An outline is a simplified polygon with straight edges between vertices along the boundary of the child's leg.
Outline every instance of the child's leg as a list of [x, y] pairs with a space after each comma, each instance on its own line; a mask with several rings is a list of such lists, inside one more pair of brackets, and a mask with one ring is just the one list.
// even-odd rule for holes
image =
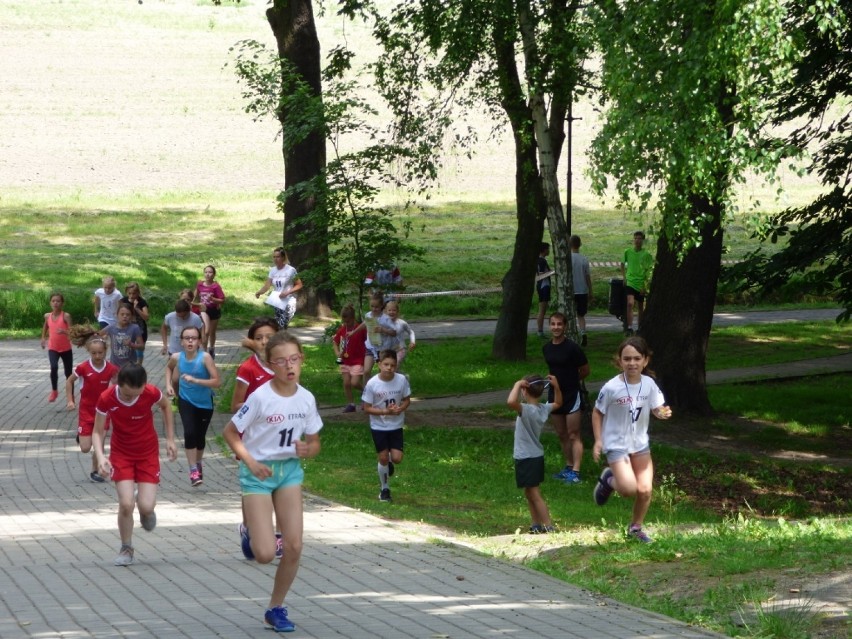
[[257, 561], [264, 564], [269, 563], [275, 558], [275, 550], [276, 544], [272, 521], [273, 515], [273, 500], [271, 495], [265, 494], [251, 494], [243, 496], [243, 507], [247, 524], [251, 538], [251, 549]]
[[[206, 351], [215, 351], [215, 348], [217, 336], [218, 319], [209, 319], [208, 315], [208, 321], [207, 344]], [[207, 315], [206, 313], [202, 313], [202, 316]]]
[[637, 484], [636, 478], [630, 457], [624, 457], [615, 461], [609, 463], [613, 476], [610, 482], [611, 487], [623, 497], [632, 497], [636, 496]]
[[530, 512], [532, 524], [539, 524], [545, 526], [551, 526], [552, 522], [549, 514], [549, 510], [541, 494], [539, 485], [534, 487], [525, 487], [524, 490]]
[[653, 464], [650, 453], [632, 455], [630, 461], [636, 481], [636, 497], [634, 503], [632, 524], [641, 526], [649, 508], [652, 496], [653, 474]]
[[[283, 605], [286, 597], [298, 571], [302, 549], [303, 527], [303, 509], [301, 484], [277, 489], [272, 496], [277, 521], [281, 522], [283, 535], [284, 551], [275, 575], [273, 588], [270, 598], [269, 608]], [[274, 538], [272, 548], [274, 552]]]
[[71, 376], [73, 369], [73, 354], [71, 350], [58, 353], [62, 360], [63, 364], [65, 379]]
[[[87, 453], [91, 451], [92, 447], [92, 437], [80, 435], [79, 438], [79, 445], [81, 453]], [[94, 469], [97, 470], [97, 468]]]
[[369, 378], [371, 374], [375, 361], [373, 354], [369, 351], [365, 354], [364, 365], [364, 381], [366, 382]]
[[565, 418], [565, 429], [567, 442], [567, 446], [569, 453], [566, 459], [566, 465], [570, 465], [575, 472], [579, 473], [582, 462], [583, 450], [584, 449], [581, 434], [582, 412], [578, 410], [565, 416], [556, 416]]
[[390, 452], [388, 449], [377, 452], [378, 464], [377, 472], [382, 490], [389, 488], [389, 470]]
[[[156, 498], [158, 485], [153, 483], [143, 482], [139, 482], [136, 487], [137, 491], [136, 500], [136, 506], [139, 512], [140, 516], [148, 516], [155, 511], [156, 503]], [[132, 518], [132, 509], [131, 511], [131, 520]]]
[[343, 372], [341, 373], [343, 384], [344, 392], [347, 404], [354, 404], [353, 399], [352, 378], [349, 372]]
[[58, 368], [60, 353], [50, 349], [48, 352], [50, 371], [49, 375], [50, 377], [51, 387], [53, 391], [56, 391], [58, 387]]
[[[115, 487], [118, 500], [118, 526], [121, 543], [132, 547], [132, 535], [134, 524], [134, 520], [133, 516], [136, 503], [136, 500], [134, 496], [135, 484], [134, 480], [123, 480], [115, 483]], [[141, 483], [139, 489], [141, 497], [142, 489]]]
[[401, 450], [392, 448], [389, 452], [389, 460], [396, 464], [400, 464], [403, 459], [403, 451]]

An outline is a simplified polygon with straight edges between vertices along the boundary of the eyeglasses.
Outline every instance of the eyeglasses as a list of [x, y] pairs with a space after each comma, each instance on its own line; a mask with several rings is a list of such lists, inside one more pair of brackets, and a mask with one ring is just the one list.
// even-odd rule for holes
[[282, 367], [289, 363], [289, 364], [294, 366], [302, 361], [302, 354], [296, 354], [291, 356], [283, 358], [279, 358], [271, 360], [270, 361], [271, 364]]

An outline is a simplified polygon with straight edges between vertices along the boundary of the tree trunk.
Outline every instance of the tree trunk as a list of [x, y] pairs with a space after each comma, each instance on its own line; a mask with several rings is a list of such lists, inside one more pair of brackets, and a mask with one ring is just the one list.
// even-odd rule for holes
[[[267, 10], [266, 15], [276, 40], [279, 56], [292, 62], [304, 79], [318, 96], [322, 94], [320, 50], [311, 0], [275, 0], [274, 5]], [[287, 242], [287, 237], [293, 238], [310, 229], [313, 237], [324, 237], [328, 228], [316, 228], [316, 222], [307, 221], [316, 204], [314, 198], [300, 199], [296, 196], [289, 196], [284, 203], [283, 241], [291, 262], [298, 269], [300, 265], [309, 264], [315, 272], [328, 273], [328, 246], [324, 240], [298, 244]], [[303, 142], [290, 148], [283, 146], [285, 173], [285, 189], [318, 176], [326, 165], [325, 139], [321, 131], [312, 132]], [[300, 304], [305, 315], [331, 318], [334, 293], [327, 279], [305, 281]], [[288, 116], [287, 112], [280, 112], [279, 117], [284, 125]]]
[[682, 263], [678, 264], [676, 251], [670, 248], [668, 239], [661, 236], [658, 241], [656, 263], [651, 282], [647, 308], [639, 329], [654, 353], [651, 364], [668, 403], [680, 411], [705, 415], [712, 413], [706, 386], [705, 363], [720, 270], [723, 241], [720, 207], [703, 198], [693, 198], [693, 216], [708, 215], [709, 219], [703, 228], [701, 245], [689, 251]]
[[544, 200], [538, 166], [533, 119], [524, 97], [515, 61], [515, 33], [512, 0], [501, 0], [495, 14], [494, 40], [502, 107], [506, 112], [512, 127], [515, 145], [516, 177], [515, 181], [517, 226], [511, 267], [502, 280], [503, 297], [492, 346], [492, 354], [495, 358], [513, 361], [526, 360], [527, 331], [539, 249], [544, 227]]

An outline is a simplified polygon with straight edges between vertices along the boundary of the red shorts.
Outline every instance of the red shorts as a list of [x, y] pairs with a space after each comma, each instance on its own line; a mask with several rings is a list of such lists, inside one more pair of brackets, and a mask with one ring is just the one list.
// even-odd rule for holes
[[[90, 421], [86, 420], [87, 421], [81, 421], [78, 426], [77, 432], [79, 437], [91, 437], [93, 432], [94, 424], [94, 420]], [[109, 431], [110, 427], [110, 419], [107, 415], [104, 427], [105, 433]]]
[[128, 480], [132, 480], [138, 483], [146, 483], [159, 484], [160, 480], [160, 468], [159, 455], [140, 459], [127, 458], [111, 450], [110, 457], [110, 462], [112, 466], [111, 479], [115, 482]]

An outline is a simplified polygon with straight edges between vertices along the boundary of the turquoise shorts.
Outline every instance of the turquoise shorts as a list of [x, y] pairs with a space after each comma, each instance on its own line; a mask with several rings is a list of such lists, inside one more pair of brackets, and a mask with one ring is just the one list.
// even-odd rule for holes
[[240, 462], [238, 472], [242, 495], [258, 494], [265, 495], [270, 495], [280, 488], [303, 484], [304, 472], [299, 459], [293, 458], [280, 460], [270, 460], [261, 462], [269, 467], [272, 471], [272, 475], [264, 480], [258, 479], [244, 462]]

